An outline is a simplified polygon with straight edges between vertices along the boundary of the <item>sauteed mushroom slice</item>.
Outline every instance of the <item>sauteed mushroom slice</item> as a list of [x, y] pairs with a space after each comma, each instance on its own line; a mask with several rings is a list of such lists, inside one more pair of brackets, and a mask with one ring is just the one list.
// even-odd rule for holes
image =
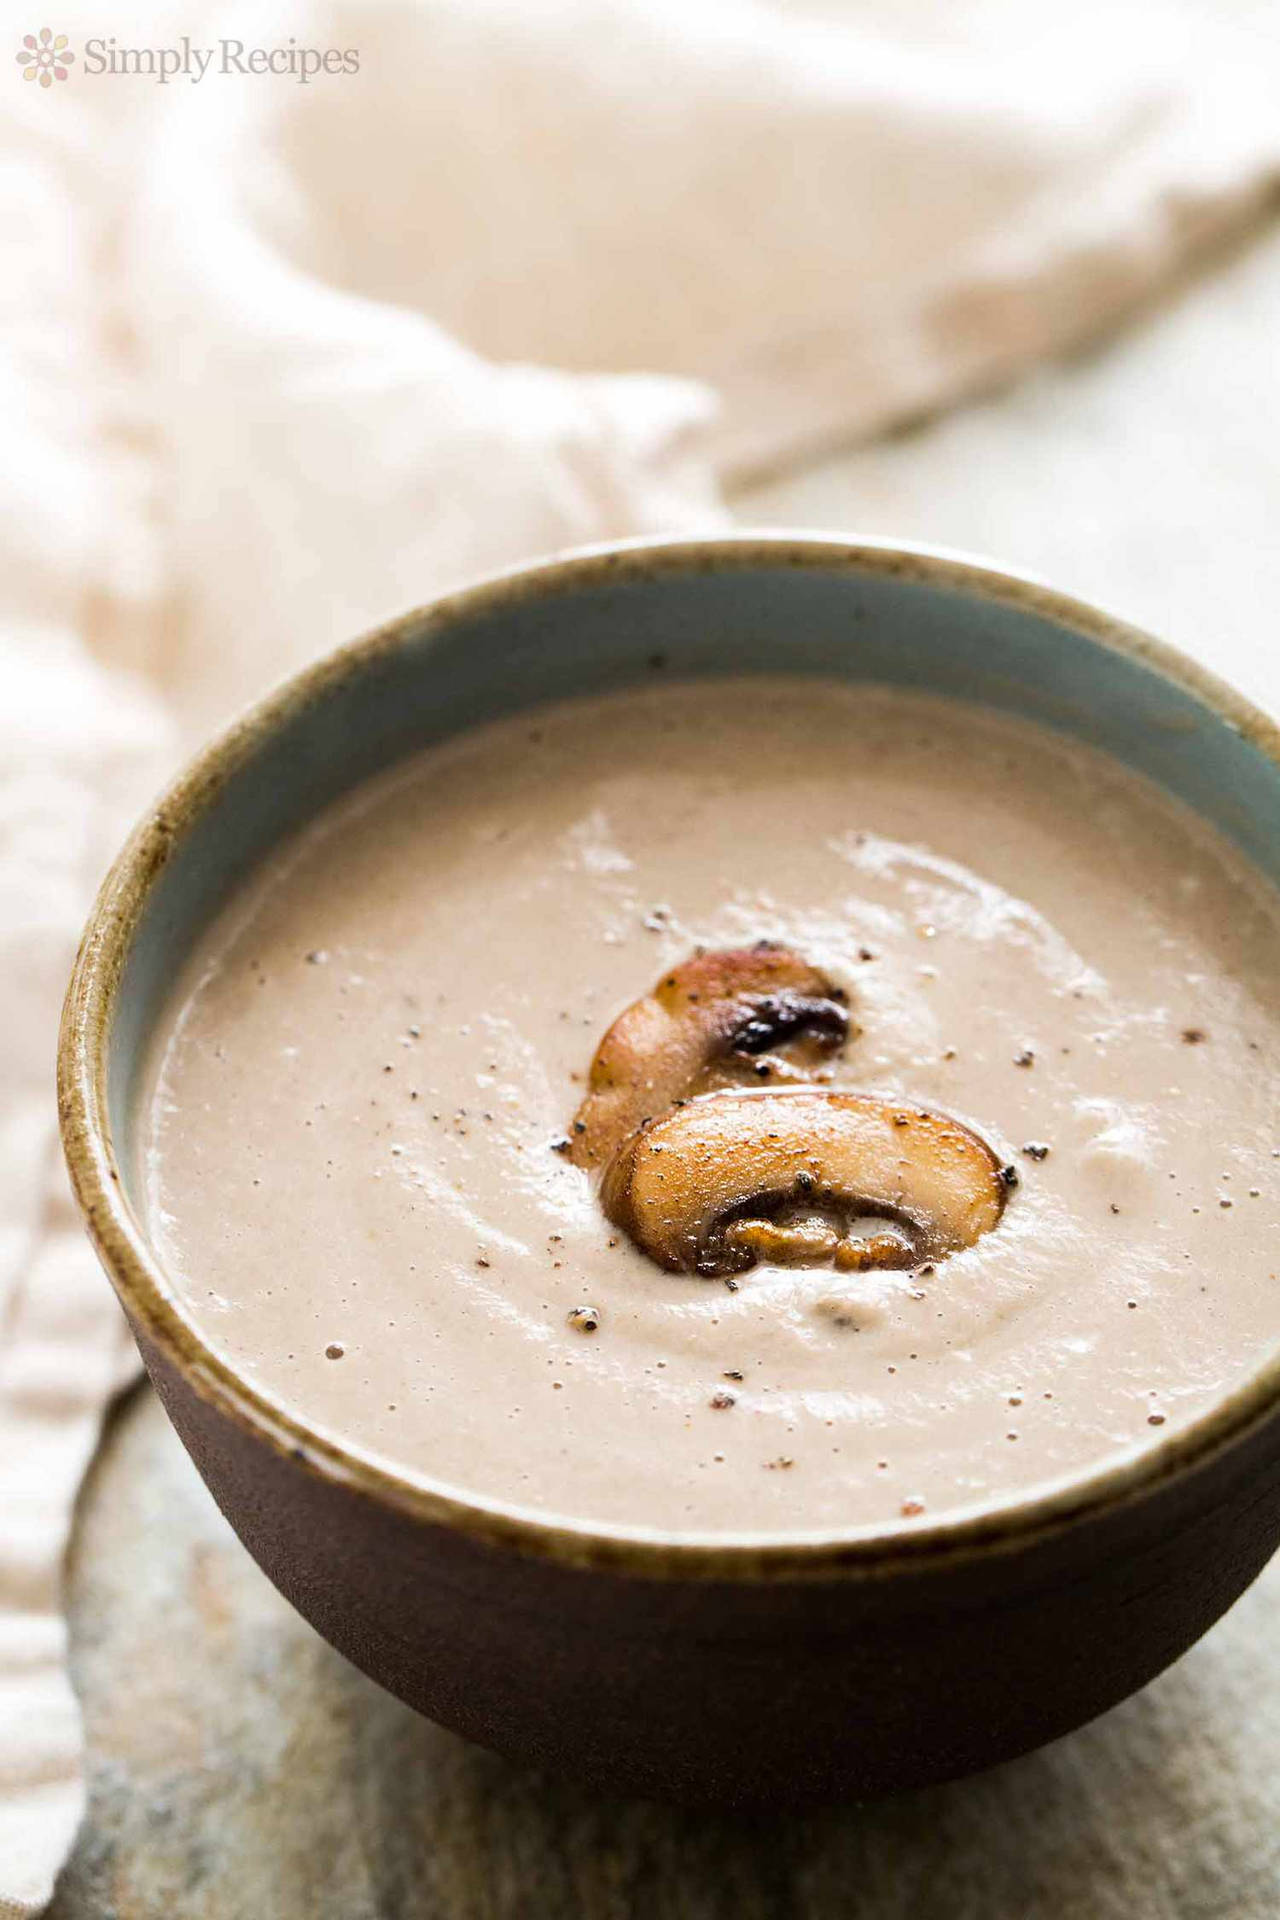
[[[760, 1260], [808, 1266], [832, 1261], [843, 1270], [932, 1262], [973, 1243], [1001, 1218], [1008, 1189], [995, 1153], [974, 1132], [945, 1114], [860, 1094], [805, 1088], [711, 1093], [694, 1099], [634, 1133], [609, 1166], [601, 1189], [605, 1210], [655, 1262], [670, 1269], [718, 1276], [740, 1271]], [[876, 1220], [879, 1229], [861, 1240], [848, 1229], [857, 1220]]]
[[850, 1035], [850, 1016], [843, 990], [798, 954], [775, 943], [761, 942], [751, 947], [700, 952], [666, 974], [652, 993], [628, 1006], [606, 1032], [592, 1061], [587, 1093], [579, 1108], [568, 1145], [569, 1158], [582, 1167], [601, 1167], [642, 1121], [660, 1115], [677, 1100], [722, 1085], [778, 1078], [801, 1071], [807, 1079], [823, 1058], [838, 1050]]

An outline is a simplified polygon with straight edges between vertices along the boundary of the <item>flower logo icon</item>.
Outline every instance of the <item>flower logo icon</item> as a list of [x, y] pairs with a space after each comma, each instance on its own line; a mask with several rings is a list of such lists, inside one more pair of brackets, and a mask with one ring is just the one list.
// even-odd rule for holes
[[60, 33], [56, 38], [47, 27], [41, 29], [38, 36], [28, 34], [24, 36], [23, 49], [17, 53], [16, 60], [24, 69], [24, 80], [37, 82], [47, 90], [55, 80], [64, 81], [68, 78], [67, 68], [75, 61], [75, 54], [67, 49], [67, 36]]

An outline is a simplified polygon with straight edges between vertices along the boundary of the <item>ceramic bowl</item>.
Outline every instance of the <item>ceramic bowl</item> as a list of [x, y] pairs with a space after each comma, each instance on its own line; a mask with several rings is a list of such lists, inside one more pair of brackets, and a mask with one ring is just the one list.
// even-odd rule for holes
[[271, 695], [199, 756], [139, 826], [103, 885], [71, 981], [60, 1048], [60, 1106], [67, 1159], [85, 1219], [166, 1409], [223, 1511], [261, 1567], [307, 1619], [358, 1666], [432, 1718], [520, 1760], [567, 1770], [591, 1787], [741, 1807], [868, 1795], [979, 1769], [1063, 1734], [1141, 1686], [1190, 1646], [1255, 1577], [1280, 1541], [1280, 1357], [1183, 1429], [1137, 1453], [1001, 1504], [928, 1523], [791, 1538], [673, 1539], [552, 1519], [392, 1470], [319, 1432], [225, 1363], [173, 1290], [147, 1234], [135, 1159], [134, 1085], [145, 1042], [182, 958], [219, 904], [268, 849], [354, 782], [452, 731], [537, 702], [650, 679], [779, 671], [925, 687], [1024, 715], [1099, 745], [1174, 791], [1280, 882], [1280, 742], [1243, 700], [1156, 642], [1035, 584], [943, 554], [818, 538], [748, 535], [698, 542], [625, 544], [515, 571], [435, 603], [339, 650]]

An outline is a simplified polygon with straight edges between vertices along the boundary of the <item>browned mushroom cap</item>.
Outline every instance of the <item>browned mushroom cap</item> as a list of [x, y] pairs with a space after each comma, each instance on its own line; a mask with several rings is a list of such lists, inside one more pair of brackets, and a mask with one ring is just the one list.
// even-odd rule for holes
[[745, 1079], [775, 1079], [804, 1066], [807, 1079], [820, 1058], [839, 1049], [848, 1037], [850, 1022], [845, 993], [809, 962], [782, 946], [763, 941], [752, 947], [701, 952], [666, 974], [654, 990], [621, 1013], [602, 1038], [591, 1065], [587, 1094], [579, 1108], [568, 1145], [569, 1157], [583, 1167], [601, 1167], [630, 1133], [648, 1118], [660, 1115], [678, 1099]]
[[[714, 1275], [737, 1272], [761, 1259], [807, 1265], [833, 1260], [842, 1268], [915, 1265], [969, 1246], [1001, 1219], [1008, 1185], [996, 1155], [976, 1134], [950, 1116], [865, 1095], [808, 1088], [708, 1093], [638, 1130], [624, 1145], [606, 1172], [601, 1195], [606, 1211], [654, 1261], [670, 1269]], [[870, 1219], [890, 1223], [865, 1240], [848, 1234], [852, 1222]]]

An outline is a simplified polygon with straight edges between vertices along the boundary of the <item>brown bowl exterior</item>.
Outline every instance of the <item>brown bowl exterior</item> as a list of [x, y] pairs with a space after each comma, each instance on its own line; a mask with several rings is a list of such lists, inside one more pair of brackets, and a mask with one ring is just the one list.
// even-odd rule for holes
[[273, 1583], [328, 1641], [373, 1679], [434, 1720], [513, 1759], [569, 1775], [591, 1790], [755, 1811], [877, 1795], [987, 1768], [1069, 1732], [1141, 1687], [1191, 1646], [1257, 1576], [1280, 1543], [1280, 1422], [1266, 1421], [1210, 1459], [1140, 1496], [990, 1551], [896, 1563], [890, 1570], [829, 1566], [823, 1575], [782, 1580], [632, 1576], [619, 1568], [570, 1566], [429, 1522], [318, 1472], [305, 1455], [276, 1447], [202, 1396], [186, 1373], [139, 1328], [139, 1347], [168, 1414], [227, 1519]]
[[[1131, 1456], [999, 1508], [885, 1531], [793, 1541], [685, 1541], [595, 1530], [496, 1506], [405, 1477], [328, 1438], [261, 1394], [210, 1348], [168, 1289], [128, 1195], [112, 1118], [111, 1051], [136, 1052], [140, 1015], [120, 1011], [131, 952], [176, 854], [268, 743], [311, 706], [344, 702], [360, 680], [387, 672], [421, 634], [522, 608], [547, 621], [549, 600], [587, 588], [606, 596], [644, 582], [762, 575], [877, 583], [884, 594], [904, 582], [979, 605], [972, 659], [985, 659], [998, 618], [1060, 628], [1120, 675], [1162, 686], [1181, 726], [1193, 707], [1252, 758], [1249, 791], [1229, 786], [1243, 836], [1280, 838], [1280, 800], [1263, 819], [1255, 796], [1280, 791], [1280, 737], [1237, 696], [1153, 641], [1035, 584], [925, 551], [784, 536], [623, 545], [502, 577], [352, 645], [278, 692], [203, 755], [139, 828], [98, 897], [69, 992], [59, 1056], [60, 1112], [68, 1166], [92, 1239], [126, 1309], [155, 1387], [224, 1514], [273, 1583], [334, 1646], [389, 1690], [440, 1722], [515, 1759], [568, 1772], [588, 1787], [747, 1810], [868, 1796], [989, 1767], [1069, 1731], [1140, 1687], [1186, 1650], [1241, 1593], [1280, 1544], [1280, 1361], [1270, 1362], [1188, 1427]], [[1172, 725], [1153, 735], [1160, 753], [1183, 737]], [[1016, 639], [999, 673], [1020, 660]]]

